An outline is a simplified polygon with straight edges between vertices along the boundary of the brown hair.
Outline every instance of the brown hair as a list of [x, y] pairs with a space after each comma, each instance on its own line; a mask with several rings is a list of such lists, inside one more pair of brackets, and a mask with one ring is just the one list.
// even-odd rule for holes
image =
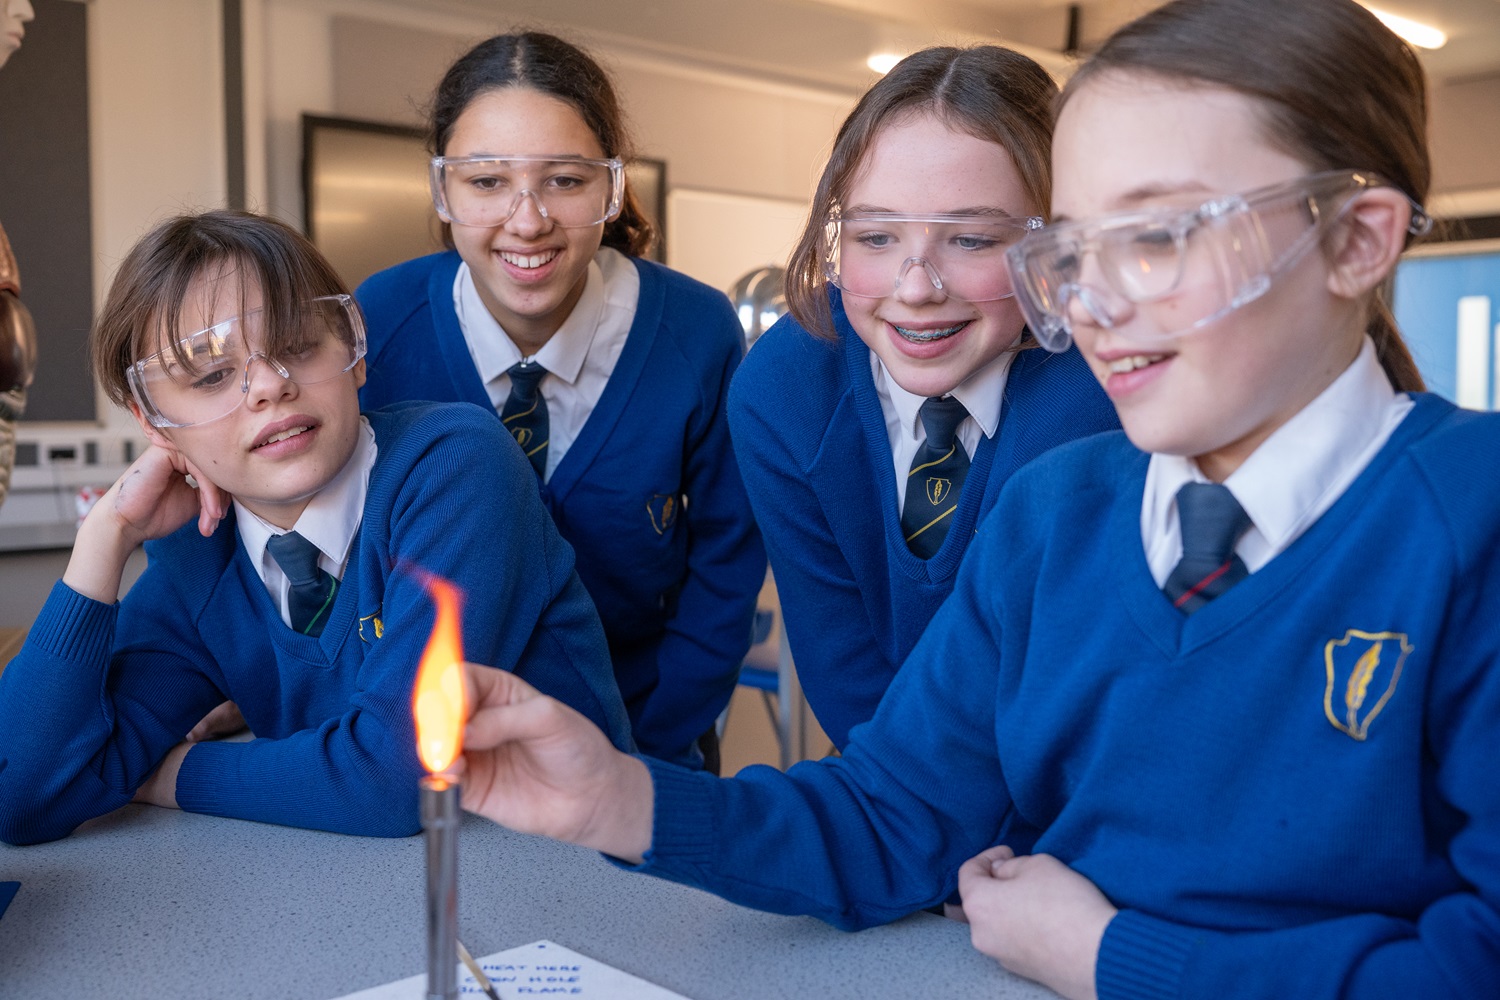
[[[1426, 140], [1426, 91], [1424, 74], [1412, 49], [1354, 0], [1176, 0], [1118, 30], [1068, 83], [1059, 100], [1059, 108], [1090, 79], [1103, 73], [1116, 72], [1207, 82], [1261, 101], [1270, 142], [1315, 170], [1356, 169], [1375, 172], [1420, 204], [1426, 200], [1432, 172]], [[1372, 294], [1368, 329], [1383, 367], [1397, 391], [1420, 391], [1425, 385], [1384, 298]]]
[[[554, 35], [534, 30], [498, 35], [478, 44], [450, 67], [435, 92], [429, 115], [429, 148], [434, 156], [443, 156], [456, 121], [474, 99], [488, 92], [514, 86], [528, 87], [561, 100], [573, 107], [592, 131], [606, 157], [628, 161], [635, 154], [620, 103], [606, 71], [585, 51]], [[620, 214], [606, 225], [601, 243], [634, 257], [648, 252], [656, 234], [627, 183]], [[445, 223], [444, 238], [451, 248], [451, 231]]]
[[1030, 58], [994, 45], [967, 48], [933, 47], [909, 55], [864, 94], [840, 128], [815, 193], [806, 226], [789, 260], [785, 290], [789, 310], [800, 325], [817, 336], [836, 337], [824, 270], [825, 234], [827, 215], [846, 195], [881, 127], [900, 117], [930, 112], [954, 128], [1003, 147], [1013, 158], [1032, 209], [1045, 217], [1051, 210], [1050, 148], [1057, 86], [1047, 72]]
[[171, 218], [157, 225], [132, 248], [119, 267], [90, 336], [90, 358], [95, 377], [111, 401], [122, 406], [130, 394], [125, 372], [132, 364], [158, 352], [165, 341], [177, 353], [179, 362], [190, 366], [178, 343], [195, 329], [182, 330], [182, 306], [195, 280], [222, 272], [238, 271], [242, 313], [246, 291], [258, 285], [261, 292], [267, 342], [263, 349], [274, 357], [299, 334], [300, 303], [321, 296], [347, 294], [346, 287], [328, 260], [299, 232], [277, 220], [241, 211], [220, 210]]

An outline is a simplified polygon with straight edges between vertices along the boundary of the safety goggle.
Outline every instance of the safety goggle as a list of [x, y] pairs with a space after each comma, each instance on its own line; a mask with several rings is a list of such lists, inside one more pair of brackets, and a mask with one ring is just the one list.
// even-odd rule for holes
[[177, 344], [130, 366], [125, 372], [132, 394], [147, 420], [155, 427], [188, 427], [216, 421], [235, 411], [250, 394], [250, 364], [260, 359], [280, 377], [303, 387], [325, 382], [351, 370], [366, 353], [366, 335], [360, 312], [348, 294], [311, 299], [300, 306], [292, 329], [277, 332], [274, 356], [263, 349], [267, 339], [263, 309], [232, 317], [180, 340]]
[[539, 215], [564, 228], [586, 228], [606, 222], [619, 215], [623, 201], [625, 181], [623, 161], [617, 158], [603, 159], [533, 155], [436, 157], [430, 161], [430, 183], [434, 207], [444, 222], [473, 227], [492, 227], [505, 224], [528, 197]]
[[835, 207], [825, 223], [823, 255], [825, 277], [846, 294], [876, 299], [899, 293], [912, 282], [923, 282], [943, 295], [971, 302], [994, 301], [1015, 294], [1004, 261], [1005, 251], [1045, 223], [1039, 218], [980, 213], [966, 214], [911, 215], [886, 212], [842, 212]]
[[[1368, 172], [1342, 170], [1318, 173], [1241, 194], [1220, 197], [1187, 209], [1167, 208], [1057, 224], [1031, 235], [1005, 254], [1019, 304], [1033, 335], [1048, 350], [1065, 351], [1071, 342], [1074, 316], [1081, 309], [1093, 323], [1110, 329], [1125, 324], [1140, 306], [1162, 306], [1153, 313], [1158, 322], [1141, 324], [1127, 335], [1137, 342], [1163, 341], [1199, 330], [1264, 295], [1276, 277], [1293, 267], [1365, 191], [1390, 184]], [[1414, 200], [1409, 232], [1418, 236], [1431, 229], [1432, 220]]]

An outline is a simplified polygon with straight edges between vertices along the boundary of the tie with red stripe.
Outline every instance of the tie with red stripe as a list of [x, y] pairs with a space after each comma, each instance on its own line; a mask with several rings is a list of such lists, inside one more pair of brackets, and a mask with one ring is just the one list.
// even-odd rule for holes
[[1190, 615], [1246, 577], [1249, 572], [1234, 550], [1239, 540], [1251, 526], [1252, 521], [1227, 487], [1212, 483], [1187, 483], [1175, 495], [1183, 543], [1183, 556], [1163, 585], [1163, 591], [1178, 609]]

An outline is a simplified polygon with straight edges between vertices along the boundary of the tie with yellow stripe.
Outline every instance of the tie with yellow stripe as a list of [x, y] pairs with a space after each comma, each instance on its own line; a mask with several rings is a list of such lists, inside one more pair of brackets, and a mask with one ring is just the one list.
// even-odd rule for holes
[[539, 389], [540, 383], [547, 373], [546, 369], [534, 362], [521, 362], [508, 369], [507, 374], [511, 380], [511, 389], [500, 415], [503, 423], [527, 456], [539, 478], [545, 478], [550, 430], [547, 404]]
[[957, 436], [957, 429], [968, 414], [962, 403], [950, 396], [929, 398], [921, 406], [919, 413], [927, 438], [918, 450], [907, 478], [902, 519], [903, 534], [910, 550], [921, 559], [930, 558], [941, 546], [948, 532], [970, 464], [970, 458]]

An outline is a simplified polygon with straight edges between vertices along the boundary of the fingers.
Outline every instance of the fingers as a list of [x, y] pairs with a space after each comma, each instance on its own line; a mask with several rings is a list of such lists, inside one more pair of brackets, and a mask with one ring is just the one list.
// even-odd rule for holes
[[524, 743], [557, 735], [565, 728], [567, 721], [559, 703], [547, 698], [537, 696], [518, 701], [485, 704], [478, 707], [471, 716], [464, 733], [464, 745], [467, 750], [483, 751], [490, 750], [507, 743]]
[[205, 537], [211, 536], [228, 511], [229, 497], [198, 468], [181, 457], [180, 469], [196, 483], [199, 505], [199, 532]]
[[999, 868], [1015, 859], [1014, 850], [1004, 845], [997, 845], [982, 852], [963, 864], [959, 870], [959, 885], [961, 896], [968, 896], [971, 892], [965, 887], [981, 880], [992, 879], [998, 877], [997, 872]]
[[505, 742], [521, 741], [557, 732], [564, 724], [562, 706], [510, 672], [479, 664], [464, 663], [470, 718], [464, 734], [465, 745], [476, 750], [492, 749]]
[[467, 701], [471, 714], [483, 707], [505, 704], [540, 696], [537, 690], [511, 672], [480, 664], [466, 662], [463, 664]]
[[187, 735], [186, 742], [199, 742], [232, 734], [246, 727], [246, 723], [237, 705], [232, 701], [225, 701], [208, 713]]

